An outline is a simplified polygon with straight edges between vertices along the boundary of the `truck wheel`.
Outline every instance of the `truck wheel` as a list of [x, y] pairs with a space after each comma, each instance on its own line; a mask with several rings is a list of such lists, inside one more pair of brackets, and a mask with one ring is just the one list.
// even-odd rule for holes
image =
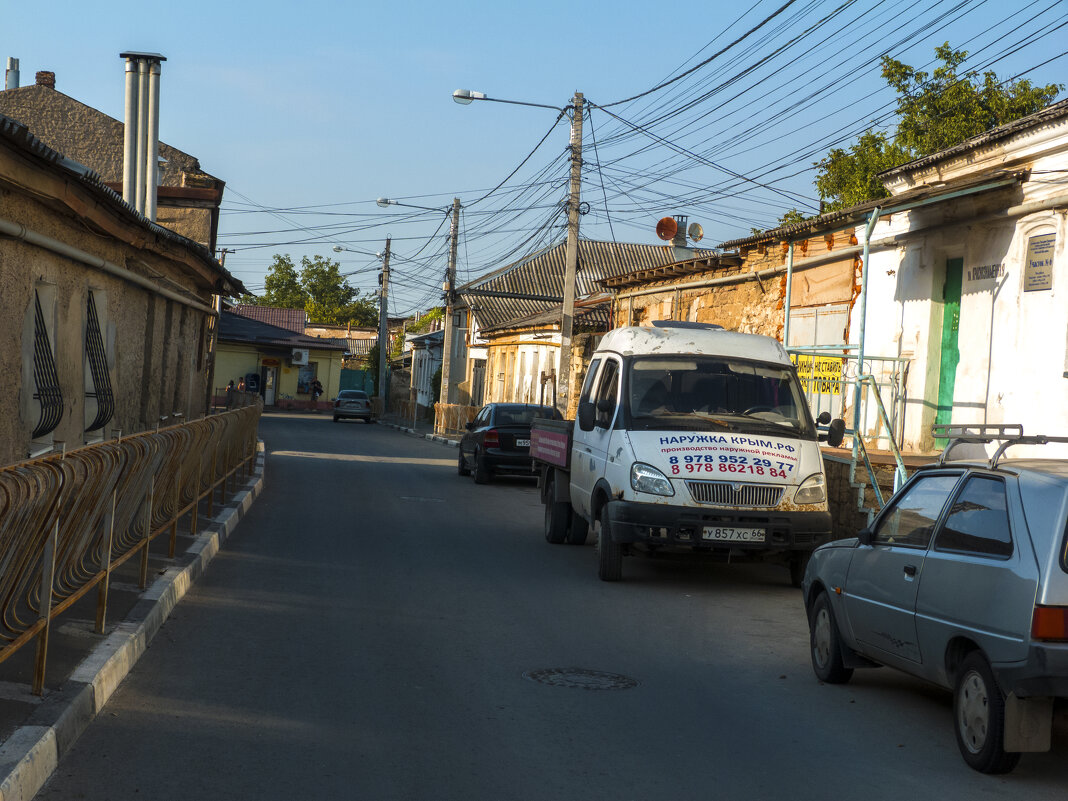
[[466, 476], [470, 475], [470, 469], [467, 465], [461, 449], [458, 449], [459, 452], [458, 457], [457, 472], [459, 476]]
[[478, 484], [488, 484], [492, 479], [492, 472], [485, 462], [484, 456], [476, 451], [474, 455], [475, 457], [475, 464], [473, 474], [474, 482]]
[[598, 576], [603, 581], [617, 581], [621, 580], [622, 556], [621, 545], [612, 541], [608, 514], [607, 505], [601, 511], [597, 533], [598, 569]]
[[544, 534], [546, 541], [552, 544], [559, 544], [564, 542], [567, 537], [570, 511], [570, 503], [554, 501], [554, 480], [551, 476], [547, 478], [545, 489], [544, 514]]
[[1020, 757], [1020, 753], [1011, 753], [1004, 750], [1005, 705], [1003, 696], [986, 659], [980, 651], [972, 651], [963, 661], [957, 673], [954, 692], [955, 731], [960, 752], [968, 765], [979, 772], [990, 774], [1007, 773], [1015, 767]]
[[847, 683], [853, 674], [853, 669], [845, 667], [843, 663], [841, 639], [829, 600], [825, 592], [821, 592], [813, 605], [809, 619], [810, 633], [810, 648], [811, 660], [815, 675], [821, 681], [832, 684]]
[[570, 525], [566, 543], [573, 545], [585, 545], [587, 538], [589, 527], [588, 522], [572, 509], [570, 512]]

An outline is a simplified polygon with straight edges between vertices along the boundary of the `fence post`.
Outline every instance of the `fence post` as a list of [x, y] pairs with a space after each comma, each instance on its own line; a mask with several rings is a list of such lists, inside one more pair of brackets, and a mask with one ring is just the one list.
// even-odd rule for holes
[[214, 501], [214, 497], [216, 485], [217, 463], [219, 444], [217, 443], [212, 453], [211, 468], [211, 473], [209, 483], [208, 508], [208, 515], [209, 519], [213, 517]]
[[174, 516], [171, 527], [169, 542], [168, 556], [173, 559], [175, 555], [178, 520], [180, 515], [181, 505], [181, 466], [179, 465], [177, 471], [175, 487], [175, 497]]
[[152, 527], [152, 518], [154, 498], [154, 476], [152, 476], [146, 498], [145, 523], [144, 539], [140, 546], [142, 550], [140, 566], [140, 589], [144, 590], [147, 586], [149, 547], [151, 541]]
[[33, 695], [42, 695], [45, 676], [50, 629], [55, 567], [55, 558], [58, 541], [59, 519], [58, 514], [51, 533], [45, 545], [42, 566], [39, 619], [45, 624], [37, 637], [35, 663], [32, 690]]
[[114, 519], [117, 500], [117, 489], [113, 489], [110, 510], [105, 514], [104, 525], [107, 532], [106, 547], [104, 553], [104, 576], [99, 586], [95, 630], [97, 634], [105, 634], [106, 614], [111, 568], [111, 560], [114, 526]]
[[198, 526], [199, 508], [201, 489], [202, 462], [198, 459], [198, 464], [195, 473], [194, 500], [191, 514], [190, 535], [194, 537], [196, 536]]

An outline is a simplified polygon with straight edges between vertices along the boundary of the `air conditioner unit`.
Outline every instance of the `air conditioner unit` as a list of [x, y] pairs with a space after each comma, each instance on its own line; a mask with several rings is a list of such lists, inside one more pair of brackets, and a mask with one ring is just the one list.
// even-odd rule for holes
[[293, 349], [291, 359], [291, 363], [294, 365], [307, 365], [309, 362], [309, 349]]

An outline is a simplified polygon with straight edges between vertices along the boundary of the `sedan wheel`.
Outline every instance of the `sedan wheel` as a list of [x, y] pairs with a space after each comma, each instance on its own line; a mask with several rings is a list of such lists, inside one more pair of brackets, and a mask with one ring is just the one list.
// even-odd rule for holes
[[474, 465], [473, 478], [475, 483], [480, 484], [488, 484], [492, 479], [492, 471], [486, 463], [483, 455], [477, 451], [474, 452]]
[[463, 451], [459, 448], [457, 470], [459, 476], [466, 476], [470, 475], [470, 470], [465, 461]]
[[954, 696], [954, 712], [958, 745], [963, 758], [973, 769], [988, 774], [1006, 773], [1012, 770], [1019, 761], [1020, 754], [1007, 752], [1003, 749], [1005, 716], [1004, 699], [986, 659], [979, 651], [973, 651], [964, 660], [957, 674]]
[[853, 669], [844, 666], [842, 656], [842, 644], [828, 596], [822, 591], [813, 605], [810, 617], [810, 646], [811, 660], [814, 672], [819, 680], [828, 683], [835, 684], [848, 682], [853, 673]]

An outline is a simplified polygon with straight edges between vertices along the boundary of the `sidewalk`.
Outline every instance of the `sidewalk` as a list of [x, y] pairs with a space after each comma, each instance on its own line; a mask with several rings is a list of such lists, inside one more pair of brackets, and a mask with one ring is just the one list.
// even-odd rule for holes
[[[259, 443], [254, 474], [213, 519], [201, 518], [200, 533], [173, 560], [154, 555], [150, 559], [152, 573], [159, 576], [143, 593], [134, 586], [122, 586], [116, 581], [116, 592], [128, 592], [127, 611], [121, 622], [108, 625], [109, 633], [102, 639], [93, 633], [87, 621], [78, 618], [77, 605], [54, 622], [55, 642], [50, 648], [49, 670], [64, 676], [57, 689], [47, 689], [42, 698], [29, 694], [28, 686], [18, 682], [0, 682], [0, 720], [9, 734], [0, 746], [0, 801], [29, 801], [52, 775], [62, 758], [102, 708], [139, 659], [181, 598], [185, 595], [262, 492], [264, 485], [264, 447]], [[17, 671], [18, 657], [33, 659], [32, 646], [11, 657]], [[87, 638], [96, 642], [85, 656]]]

